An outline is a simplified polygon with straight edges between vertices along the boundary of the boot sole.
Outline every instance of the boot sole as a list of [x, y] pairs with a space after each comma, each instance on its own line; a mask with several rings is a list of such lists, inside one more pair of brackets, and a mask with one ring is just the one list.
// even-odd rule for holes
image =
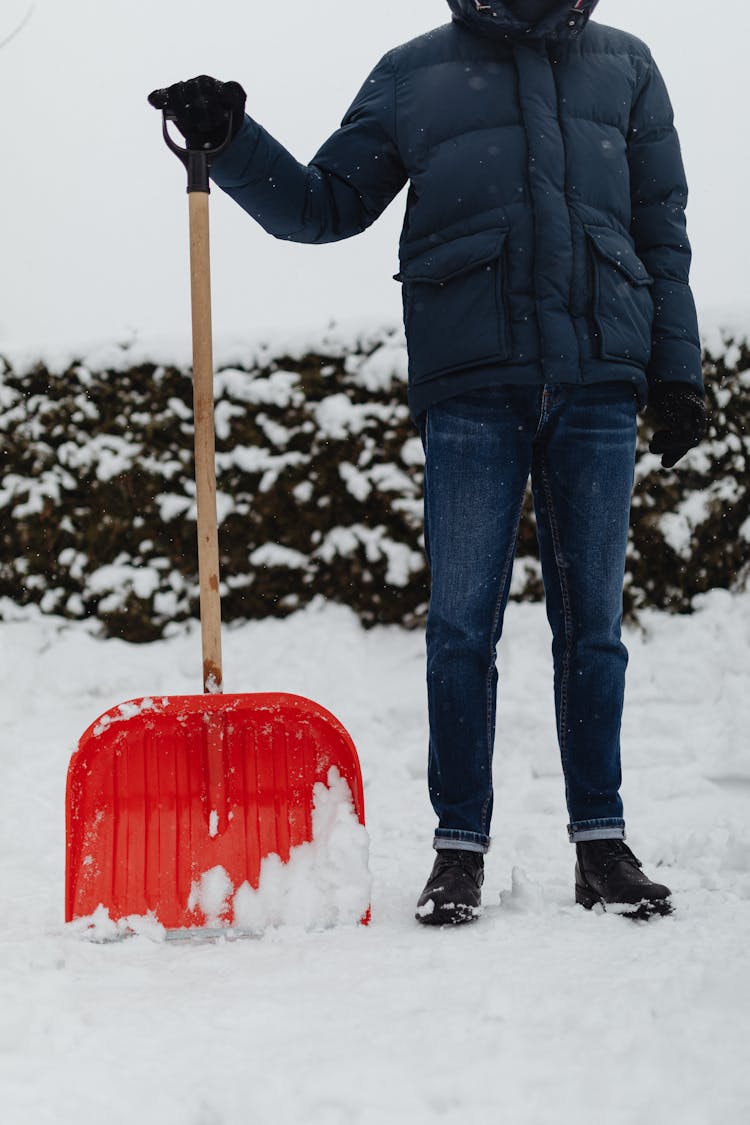
[[423, 907], [418, 909], [415, 915], [416, 920], [422, 925], [435, 926], [454, 926], [476, 922], [482, 914], [481, 906], [477, 907], [452, 905], [448, 907], [433, 908], [430, 912]]
[[575, 892], [576, 903], [591, 911], [596, 905], [601, 905], [604, 911], [615, 914], [635, 920], [647, 920], [654, 916], [667, 916], [675, 911], [670, 899], [654, 900], [643, 900], [638, 903], [631, 904], [619, 903], [606, 903], [602, 898], [589, 888], [576, 883]]

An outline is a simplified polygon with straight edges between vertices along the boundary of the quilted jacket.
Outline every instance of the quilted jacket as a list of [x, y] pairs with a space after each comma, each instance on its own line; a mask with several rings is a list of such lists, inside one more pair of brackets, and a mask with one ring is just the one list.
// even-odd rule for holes
[[687, 187], [667, 89], [646, 45], [634, 36], [588, 20], [598, 0], [562, 0], [535, 25], [524, 23], [500, 0], [448, 0], [453, 21], [388, 52], [370, 74], [339, 127], [306, 166], [300, 163], [250, 116], [211, 172], [215, 181], [276, 238], [322, 244], [354, 235], [368, 227], [407, 183], [406, 212], [400, 243], [400, 271], [409, 359], [409, 401], [414, 416], [439, 399], [490, 384], [629, 382], [645, 404], [649, 382], [675, 380], [703, 389], [696, 311], [689, 286], [690, 249], [685, 222]]

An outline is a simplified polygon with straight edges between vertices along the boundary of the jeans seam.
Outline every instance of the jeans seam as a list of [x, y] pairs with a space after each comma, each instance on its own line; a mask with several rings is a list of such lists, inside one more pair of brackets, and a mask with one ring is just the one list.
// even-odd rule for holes
[[430, 567], [430, 557], [429, 524], [427, 506], [427, 484], [426, 480], [427, 468], [427, 455], [429, 439], [429, 430], [431, 422], [431, 411], [428, 409], [425, 414], [422, 440], [425, 458], [425, 465], [423, 483], [423, 526], [424, 552], [428, 567]]
[[490, 688], [494, 654], [497, 644], [495, 638], [501, 607], [504, 602], [513, 561], [515, 557], [518, 535], [518, 531], [526, 488], [525, 483], [516, 509], [515, 528], [504, 563], [493, 619], [490, 637], [491, 648], [485, 685], [486, 705], [487, 768], [490, 781], [489, 791], [481, 810], [481, 821], [482, 833], [486, 835], [486, 821], [487, 811], [492, 794], [492, 782], [491, 778], [492, 764], [492, 737], [491, 692]]
[[566, 644], [561, 673], [560, 698], [560, 714], [558, 734], [566, 794], [569, 799], [569, 790], [567, 776], [568, 753], [567, 734], [568, 691], [570, 672], [570, 663], [572, 651], [572, 618], [569, 593], [564, 571], [558, 525], [555, 514], [550, 483], [547, 470], [546, 459], [543, 454], [540, 458], [540, 464], [543, 486], [548, 509], [554, 557], [560, 583]]
[[531, 442], [535, 442], [539, 437], [542, 431], [543, 426], [547, 419], [550, 396], [549, 388], [545, 385], [542, 392], [537, 429]]

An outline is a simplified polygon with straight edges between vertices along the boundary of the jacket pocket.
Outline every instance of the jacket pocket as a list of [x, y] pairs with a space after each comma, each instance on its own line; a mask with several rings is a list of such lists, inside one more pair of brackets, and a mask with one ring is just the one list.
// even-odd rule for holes
[[404, 318], [409, 354], [409, 371], [413, 380], [420, 381], [454, 370], [487, 362], [500, 362], [509, 358], [508, 319], [506, 313], [504, 256], [508, 230], [503, 229], [462, 237], [437, 246], [403, 262], [396, 279], [403, 283]]
[[600, 344], [600, 357], [605, 360], [626, 361], [645, 367], [650, 359], [654, 309], [650, 291], [653, 281], [628, 238], [609, 227], [587, 226], [586, 232], [592, 251], [594, 285], [593, 313]]

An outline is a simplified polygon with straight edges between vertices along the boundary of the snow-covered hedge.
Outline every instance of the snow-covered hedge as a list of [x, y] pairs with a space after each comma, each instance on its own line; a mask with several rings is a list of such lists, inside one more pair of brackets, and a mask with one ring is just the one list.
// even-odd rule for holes
[[[317, 596], [351, 605], [365, 624], [422, 622], [428, 600], [428, 578], [422, 552], [422, 450], [405, 404], [406, 357], [402, 336], [397, 331], [377, 330], [349, 337], [331, 333], [310, 345], [237, 347], [216, 363], [216, 419], [223, 618], [227, 621], [290, 613]], [[151, 640], [198, 612], [190, 368], [129, 346], [61, 363], [6, 358], [0, 381], [0, 518], [0, 608], [28, 604], [72, 618], [98, 618], [106, 632], [137, 641]], [[626, 596], [628, 613], [648, 605], [685, 612], [695, 595], [712, 587], [738, 588], [750, 571], [750, 435], [750, 349], [727, 341], [713, 354], [705, 353], [705, 371], [714, 418], [710, 440], [669, 473], [647, 451], [648, 428], [642, 425]], [[513, 587], [514, 598], [541, 597], [533, 515], [527, 503]]]

